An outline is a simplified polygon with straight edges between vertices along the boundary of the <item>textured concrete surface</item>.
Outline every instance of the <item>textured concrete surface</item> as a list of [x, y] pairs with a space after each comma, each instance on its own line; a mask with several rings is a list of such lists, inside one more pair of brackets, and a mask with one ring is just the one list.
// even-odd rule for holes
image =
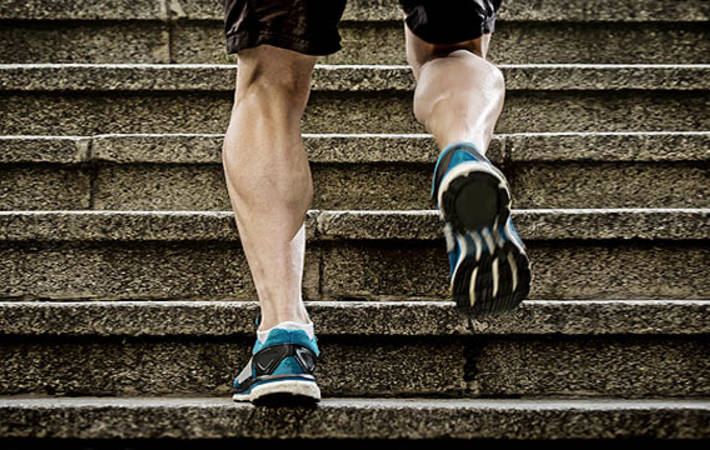
[[[61, 240], [99, 241], [103, 240], [126, 241], [238, 241], [238, 233], [232, 211], [207, 212], [147, 211], [114, 212], [110, 211], [85, 212], [80, 211], [53, 211], [49, 212], [0, 212], [0, 219], [3, 231], [0, 237], [4, 240]], [[310, 239], [315, 239], [316, 217], [319, 211], [311, 210], [306, 215], [306, 236]]]
[[577, 395], [593, 395], [628, 397], [698, 396], [707, 397], [710, 393], [710, 364], [706, 356], [710, 350], [710, 342], [707, 338], [698, 340], [666, 338], [569, 338], [548, 337], [539, 339], [506, 338], [478, 340], [468, 348], [468, 373], [469, 386], [474, 394], [498, 397], [525, 395], [558, 396]]
[[[137, 90], [164, 91], [230, 91], [234, 89], [237, 68], [232, 65], [158, 65], [150, 64], [110, 65], [86, 64], [70, 65], [50, 64], [20, 65], [0, 65], [0, 90], [17, 91], [49, 91], [53, 90], [88, 91], [133, 91]], [[523, 65], [501, 66], [508, 91], [525, 90], [545, 91], [572, 90], [662, 90], [666, 91], [691, 90], [707, 90], [710, 86], [708, 79], [710, 64], [698, 65]], [[318, 65], [313, 74], [313, 90], [318, 91], [350, 92], [373, 91], [412, 91], [415, 84], [411, 70], [405, 66], [358, 66]]]
[[[227, 126], [233, 100], [231, 93], [156, 93], [144, 94], [136, 92], [88, 94], [28, 93], [6, 94], [0, 98], [4, 113], [2, 134], [42, 134], [85, 135], [107, 133], [223, 133]], [[671, 129], [698, 131], [710, 129], [710, 91], [682, 92], [624, 91], [620, 92], [586, 91], [575, 92], [513, 91], [508, 93], [504, 110], [497, 127], [499, 133], [521, 132], [620, 131], [661, 131]], [[416, 122], [412, 111], [410, 92], [381, 92], [368, 94], [315, 92], [311, 97], [303, 122], [304, 133], [421, 133], [424, 128]], [[25, 118], [31, 114], [35, 119], [29, 123]]]
[[[253, 335], [248, 338], [214, 339], [188, 338], [180, 340], [170, 339], [100, 339], [82, 340], [60, 339], [44, 340], [4, 338], [0, 351], [4, 363], [0, 373], [0, 394], [14, 395], [27, 393], [61, 395], [227, 395], [232, 391], [231, 383], [247, 361], [254, 341]], [[465, 389], [463, 344], [456, 340], [435, 338], [400, 340], [389, 337], [378, 340], [359, 337], [351, 341], [318, 336], [321, 353], [315, 373], [324, 395], [379, 395], [383, 396], [412, 395], [459, 395]]]
[[[42, 211], [9, 211], [0, 213], [1, 238], [6, 241], [50, 241], [65, 240], [88, 241], [233, 241], [238, 239], [236, 226], [231, 211]], [[513, 214], [522, 237], [527, 240], [626, 240], [631, 239], [704, 240], [709, 238], [710, 209], [599, 209], [565, 210], [544, 209], [540, 210], [514, 210]], [[329, 211], [309, 210], [306, 217], [306, 232], [309, 240], [389, 241], [396, 240], [444, 240], [437, 210], [401, 211]]]
[[[586, 23], [546, 22], [514, 22], [498, 21], [491, 43], [488, 57], [497, 64], [552, 63], [707, 63], [710, 46], [707, 26], [699, 23], [620, 23], [617, 16], [613, 22]], [[384, 22], [341, 22], [339, 29], [342, 49], [334, 54], [320, 57], [318, 62], [330, 64], [406, 64], [404, 28], [399, 20]], [[180, 63], [223, 63], [236, 61], [235, 55], [227, 55], [222, 21], [177, 22], [173, 29], [173, 60]]]
[[[710, 33], [705, 24], [651, 23], [586, 22], [582, 24], [576, 23], [526, 22], [514, 23], [499, 21], [491, 39], [488, 57], [496, 64], [563, 63], [582, 63], [591, 64], [624, 63], [633, 64], [646, 63], [650, 64], [673, 63], [706, 63], [710, 60], [707, 55], [710, 51]], [[591, 9], [595, 9], [599, 2], [595, 2]]]
[[[505, 335], [580, 335], [587, 336], [612, 335], [710, 335], [710, 300], [618, 300], [604, 301], [582, 300], [551, 300], [547, 301], [525, 301], [515, 311], [499, 316], [471, 318], [449, 301], [409, 301], [379, 302], [345, 301], [327, 302], [309, 301], [307, 307], [319, 335], [336, 336], [454, 336], [471, 335], [482, 336]], [[253, 318], [258, 314], [258, 303], [254, 301], [231, 302], [227, 301], [132, 301], [109, 302], [98, 301], [0, 302], [0, 334], [22, 336], [188, 336], [203, 338], [217, 336], [253, 336], [254, 328]]]
[[346, 438], [414, 439], [427, 438], [470, 438], [562, 439], [635, 437], [640, 438], [708, 438], [710, 434], [710, 402], [704, 399], [688, 400], [552, 399], [490, 399], [470, 400], [448, 399], [326, 399], [315, 408], [260, 408], [245, 404], [236, 404], [227, 398], [3, 398], [1, 404], [0, 434], [7, 437], [106, 438]]
[[[26, 22], [10, 22], [0, 32], [3, 40], [11, 44], [0, 50], [0, 61], [7, 63], [67, 63], [71, 62], [102, 63], [150, 62], [207, 63], [236, 63], [236, 55], [227, 55], [222, 21], [177, 22], [173, 24], [138, 22], [61, 22], [57, 24]], [[508, 22], [500, 21], [497, 26], [488, 57], [497, 64], [557, 63], [687, 63], [707, 63], [710, 49], [707, 27], [702, 24], [686, 23], [585, 23], [583, 27], [576, 23]], [[406, 64], [403, 27], [399, 21], [366, 23], [342, 22], [340, 28], [342, 50], [334, 54], [318, 58], [322, 64]], [[48, 45], [52, 46], [53, 52], [43, 51]]]
[[[0, 209], [54, 209], [52, 205], [66, 205], [65, 209], [209, 211], [221, 211], [230, 209], [222, 164], [96, 164], [96, 169], [61, 169], [54, 167], [6, 165], [0, 167], [5, 176], [0, 186], [5, 185], [5, 194], [0, 196]], [[598, 162], [566, 163], [537, 161], [506, 165], [503, 169], [510, 183], [515, 208], [647, 208], [710, 208], [710, 174], [706, 162], [680, 163], [640, 163]], [[429, 196], [433, 163], [320, 163], [311, 161], [311, 170], [314, 182], [314, 198], [311, 207], [315, 209], [366, 210], [411, 210], [428, 209], [434, 206]], [[73, 186], [84, 181], [89, 172], [92, 176], [92, 205], [71, 195], [62, 203], [57, 203], [56, 195], [72, 193], [46, 187], [50, 179], [58, 179]], [[61, 177], [62, 172], [78, 174], [78, 178]], [[88, 186], [81, 185], [82, 192], [88, 192]], [[189, 154], [175, 158], [189, 158]]]
[[[710, 210], [706, 209], [691, 210], [659, 209], [621, 209], [599, 210], [590, 209], [586, 210], [514, 210], [513, 215], [518, 229], [523, 239], [542, 240], [569, 239], [583, 240], [627, 239], [706, 239]], [[420, 211], [321, 211], [317, 217], [319, 239], [356, 239], [360, 240], [401, 239], [416, 239], [420, 240], [439, 239], [443, 236], [438, 214], [435, 210]]]
[[[181, 21], [170, 23], [136, 21], [124, 22], [6, 22], [0, 34], [1, 39], [10, 44], [0, 50], [0, 61], [6, 63], [168, 63], [236, 63], [236, 55], [226, 55], [223, 21]], [[576, 23], [514, 22], [498, 21], [488, 56], [496, 64], [557, 63], [675, 63], [707, 63], [710, 50], [710, 37], [704, 23], [655, 23], [585, 22], [583, 27]], [[403, 27], [400, 21], [382, 22], [342, 22], [339, 27], [342, 49], [335, 54], [318, 58], [321, 63], [334, 64], [406, 64]], [[53, 52], [43, 51], [51, 45]]]
[[[94, 209], [119, 210], [158, 210], [207, 211], [231, 209], [221, 164], [180, 166], [174, 165], [122, 165], [99, 166], [94, 183]], [[314, 185], [314, 198], [311, 207], [317, 209], [418, 209], [431, 207], [429, 199], [432, 165], [380, 164], [312, 164], [311, 169]], [[693, 203], [693, 199], [685, 199], [684, 205]]]
[[542, 163], [536, 162], [513, 165], [506, 173], [511, 187], [514, 205], [519, 208], [602, 208], [607, 207], [630, 208], [657, 207], [669, 208], [688, 207], [710, 207], [710, 165], [706, 162], [685, 164], [679, 163], [670, 164], [648, 163]]
[[655, 132], [641, 133], [570, 133], [548, 134], [522, 133], [501, 136], [505, 150], [506, 157], [513, 162], [524, 161], [646, 161], [710, 161], [710, 132]]
[[313, 165], [314, 195], [313, 207], [323, 209], [399, 209], [403, 210], [429, 208], [433, 205], [429, 199], [433, 166], [416, 164], [394, 165], [387, 163], [381, 164], [346, 165]]
[[[704, 356], [710, 349], [710, 342], [703, 338], [635, 337], [616, 336], [600, 338], [578, 337], [482, 337], [468, 340], [434, 337], [400, 339], [392, 335], [377, 339], [364, 337], [340, 338], [318, 335], [321, 352], [315, 374], [325, 395], [381, 396], [416, 395], [505, 397], [522, 395], [654, 397], [663, 396], [709, 397], [710, 364]], [[0, 375], [0, 394], [5, 395], [211, 395], [228, 395], [231, 382], [248, 359], [253, 337], [216, 339], [193, 337], [182, 339], [97, 338], [77, 339], [54, 337], [50, 339], [5, 337], [0, 352], [4, 362]]]
[[[308, 135], [304, 136], [304, 143], [310, 161], [318, 163], [353, 163], [364, 162], [380, 163], [391, 162], [426, 163], [433, 164], [437, 159], [439, 151], [431, 136], [426, 134], [400, 135]], [[496, 163], [503, 163], [503, 140], [498, 137], [494, 137], [490, 144], [486, 154], [489, 159]]]
[[612, 21], [618, 20], [631, 21], [664, 21], [668, 20], [705, 21], [710, 17], [710, 8], [707, 3], [702, 0], [695, 0], [682, 5], [676, 2], [664, 0], [618, 1], [608, 0], [596, 1], [592, 4], [577, 0], [553, 1], [516, 0], [508, 2], [501, 7], [500, 16], [501, 20], [553, 20]]
[[109, 165], [100, 167], [97, 171], [94, 186], [94, 208], [101, 210], [157, 210], [220, 211], [231, 210], [222, 165], [205, 166]]
[[[0, 298], [27, 299], [43, 298], [66, 299], [220, 299], [243, 300], [253, 299], [255, 294], [248, 269], [238, 242], [208, 241], [176, 242], [47, 242], [4, 242], [0, 248], [0, 257], [5, 262], [0, 268], [0, 278], [5, 282], [0, 288]], [[710, 250], [706, 240], [700, 241], [533, 241], [527, 242], [534, 275], [530, 299], [710, 299]], [[448, 297], [448, 267], [443, 239], [436, 241], [402, 240], [368, 241], [320, 241], [307, 247], [304, 297], [310, 299], [354, 298], [383, 300], [394, 299], [444, 299]]]
[[145, 0], [141, 1], [129, 0], [121, 0], [113, 1], [109, 4], [96, 0], [53, 0], [49, 2], [38, 0], [1, 0], [0, 5], [0, 19], [49, 19], [53, 20], [70, 19], [90, 20], [97, 19], [107, 20], [128, 19], [153, 19], [165, 17], [161, 7], [163, 0]]
[[[107, 135], [87, 138], [91, 144], [93, 161], [124, 163], [156, 163], [187, 164], [206, 163], [221, 164], [221, 154], [224, 135], [166, 135]], [[349, 163], [392, 162], [433, 163], [438, 155], [438, 150], [430, 135], [425, 134], [407, 135], [363, 135], [359, 134], [325, 135], [304, 134], [304, 143], [309, 159], [312, 163]], [[17, 153], [6, 158], [29, 158], [34, 152], [34, 146], [30, 143], [26, 143], [18, 138], [6, 146], [15, 146]], [[498, 163], [502, 162], [502, 138], [495, 137], [486, 153], [490, 159]], [[0, 137], [0, 147], [4, 140]], [[710, 133], [706, 139], [710, 142]], [[691, 136], [688, 141], [694, 142]]]
[[[626, 299], [647, 298], [701, 299], [710, 297], [710, 280], [707, 269], [710, 265], [710, 250], [703, 241], [696, 243], [657, 241], [653, 243], [634, 242], [528, 241], [528, 248], [534, 276], [530, 299]], [[323, 244], [322, 291], [323, 299], [346, 297], [384, 299], [408, 297], [421, 298], [442, 298], [448, 295], [448, 267], [444, 244], [405, 240], [380, 242], [369, 241]]]
[[90, 170], [74, 167], [62, 167], [44, 164], [13, 164], [11, 165], [0, 165], [0, 210], [69, 209], [90, 209]]
[[[109, 133], [224, 133], [232, 104], [232, 95], [228, 93], [142, 93], [86, 93], [82, 95], [55, 93], [8, 93], [0, 97], [2, 129], [3, 134], [86, 135]], [[505, 107], [497, 127], [497, 133], [524, 132], [559, 132], [660, 131], [671, 130], [702, 131], [710, 129], [710, 91], [683, 92], [625, 91], [614, 92], [594, 91], [512, 91], [507, 94]], [[304, 133], [420, 133], [424, 131], [412, 115], [411, 92], [343, 93], [314, 92], [311, 97], [303, 122]], [[26, 121], [27, 115], [32, 115], [36, 120]]]
[[[223, 21], [178, 21], [172, 28], [172, 58], [175, 63], [203, 63], [236, 64], [238, 55], [227, 55], [226, 41]], [[358, 60], [351, 60], [352, 65]]]
[[[577, 162], [609, 162], [710, 161], [710, 131], [687, 132], [661, 132], [521, 133], [495, 135], [489, 146], [486, 156], [497, 164], [505, 163], [566, 161]], [[109, 162], [114, 163], [220, 164], [224, 134], [150, 134], [146, 135], [101, 135], [85, 137], [47, 136], [0, 136], [0, 162], [7, 163], [42, 162], [69, 163]], [[309, 159], [312, 163], [376, 163], [381, 162], [428, 163], [433, 165], [439, 153], [430, 135], [426, 134], [303, 134], [304, 142]]]
[[0, 163], [61, 163], [66, 164], [87, 162], [89, 158], [88, 151], [90, 140], [89, 138], [58, 136], [0, 136]]
[[224, 135], [199, 135], [173, 134], [157, 135], [103, 135], [90, 138], [92, 160], [100, 162], [121, 163], [152, 163], [191, 164], [206, 163], [221, 164], [221, 154]]
[[[0, 31], [0, 39], [5, 45], [0, 46], [0, 63], [7, 63], [170, 63], [169, 30], [168, 24], [156, 22], [45, 22], [18, 22], [4, 23]], [[146, 2], [134, 2], [140, 4]]]
[[[245, 300], [254, 299], [255, 292], [246, 260], [238, 242], [210, 241], [198, 241], [190, 243], [150, 242], [142, 243], [83, 243], [70, 242], [53, 244], [32, 242], [0, 245], [0, 258], [5, 262], [0, 268], [0, 279], [4, 280], [0, 298], [47, 298], [167, 299], [184, 298]], [[318, 248], [309, 248], [306, 253], [303, 287], [304, 298], [312, 299], [318, 296]]]

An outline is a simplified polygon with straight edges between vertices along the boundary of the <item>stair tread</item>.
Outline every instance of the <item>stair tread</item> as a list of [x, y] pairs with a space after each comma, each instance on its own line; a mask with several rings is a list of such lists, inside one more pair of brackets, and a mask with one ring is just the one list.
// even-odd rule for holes
[[465, 438], [551, 438], [630, 437], [697, 438], [710, 436], [710, 401], [706, 399], [660, 399], [626, 400], [613, 398], [597, 399], [478, 399], [326, 398], [315, 408], [257, 408], [247, 404], [236, 404], [227, 397], [213, 398], [113, 398], [109, 397], [43, 398], [0, 398], [0, 429], [4, 437], [27, 437], [41, 435], [46, 438], [152, 438], [163, 437], [186, 438], [267, 437], [351, 438], [431, 438], [442, 437]]
[[[505, 133], [494, 136], [486, 155], [495, 163], [543, 161], [615, 162], [620, 161], [638, 162], [699, 161], [710, 160], [710, 131], [669, 131], [665, 132]], [[91, 162], [187, 164], [222, 163], [221, 148], [224, 134], [110, 134], [89, 136], [0, 136], [0, 163], [52, 163], [75, 164]], [[434, 163], [439, 151], [428, 134], [304, 134], [304, 143], [310, 161], [317, 163]]]
[[[0, 211], [0, 240], [9, 241], [29, 240], [142, 241], [224, 240], [235, 241], [239, 239], [232, 211], [160, 211], [58, 210], [54, 211]], [[603, 240], [612, 239], [652, 239], [693, 240], [710, 238], [710, 208], [614, 208], [610, 209], [554, 209], [512, 210], [516, 225], [523, 239], [540, 240], [569, 239]], [[400, 239], [435, 240], [443, 238], [438, 210], [309, 210], [306, 219], [306, 231], [308, 240], [351, 239], [383, 240]]]
[[[309, 312], [321, 335], [367, 336], [433, 336], [500, 335], [694, 335], [710, 334], [710, 300], [548, 300], [526, 301], [516, 310], [503, 316], [472, 318], [457, 310], [452, 301], [308, 301]], [[0, 301], [0, 334], [8, 335], [103, 336], [219, 336], [252, 335], [254, 331], [253, 319], [258, 313], [258, 303], [251, 301], [111, 301], [94, 300], [37, 302]]]

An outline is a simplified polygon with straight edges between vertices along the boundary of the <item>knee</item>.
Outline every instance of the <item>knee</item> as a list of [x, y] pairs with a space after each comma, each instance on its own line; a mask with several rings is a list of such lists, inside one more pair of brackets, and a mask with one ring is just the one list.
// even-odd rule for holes
[[488, 91], [504, 90], [505, 84], [503, 73], [498, 67], [486, 59], [467, 49], [458, 49], [444, 56], [433, 58], [422, 66], [422, 73], [426, 71], [441, 72], [440, 75], [454, 71], [467, 74], [466, 79], [472, 80], [476, 80], [476, 84]]
[[238, 106], [244, 102], [256, 99], [263, 105], [285, 105], [291, 110], [304, 110], [309, 97], [311, 80], [310, 73], [306, 75], [296, 74], [285, 72], [260, 72], [243, 80], [238, 80], [236, 100], [234, 104]]
[[263, 104], [264, 103], [285, 105], [291, 109], [305, 109], [310, 92], [312, 70], [315, 63], [315, 58], [309, 56], [296, 54], [278, 49], [265, 49], [256, 55], [243, 56], [240, 52], [238, 70], [236, 104], [249, 100], [256, 96], [256, 100]]

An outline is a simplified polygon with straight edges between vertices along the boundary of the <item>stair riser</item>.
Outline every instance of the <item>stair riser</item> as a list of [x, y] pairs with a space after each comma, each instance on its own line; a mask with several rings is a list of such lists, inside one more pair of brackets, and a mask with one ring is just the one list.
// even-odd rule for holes
[[[96, 209], [101, 210], [230, 210], [222, 164], [198, 165], [150, 164], [97, 165], [92, 168], [76, 168], [38, 164], [0, 165], [0, 210]], [[645, 208], [710, 207], [710, 172], [706, 163], [548, 163], [510, 163], [504, 171], [510, 183], [515, 209], [551, 208], [608, 208], [631, 207]], [[368, 164], [334, 164], [310, 163], [315, 189], [312, 209], [358, 209], [383, 210], [430, 209], [434, 207], [429, 196], [433, 164], [386, 163]]]
[[160, 21], [118, 22], [0, 22], [0, 41], [7, 44], [0, 47], [0, 63], [83, 63], [87, 62], [104, 63], [170, 63], [170, 39], [169, 24]]
[[[479, 396], [613, 396], [636, 397], [673, 396], [700, 397], [710, 395], [706, 380], [710, 375], [710, 364], [704, 356], [710, 349], [710, 344], [703, 338], [648, 337], [565, 338], [525, 337], [483, 337], [444, 339], [432, 337], [414, 339], [342, 338], [320, 336], [322, 354], [316, 374], [325, 396], [402, 396], [433, 395], [474, 397]], [[0, 350], [4, 362], [0, 384], [0, 394], [81, 395], [228, 395], [231, 391], [230, 382], [248, 358], [251, 342], [244, 339], [152, 338], [109, 339], [105, 338], [6, 338]]]
[[[153, 298], [254, 299], [255, 293], [246, 262], [238, 242], [213, 241], [197, 242], [146, 242], [142, 243], [98, 242], [91, 243], [7, 242], [0, 247], [0, 279], [4, 280], [0, 293], [3, 298], [46, 298], [148, 299]], [[710, 248], [706, 241], [657, 241], [653, 242], [609, 240], [605, 241], [527, 241], [535, 278], [530, 296], [534, 299], [637, 299], [646, 298], [701, 299], [710, 297], [710, 280], [707, 276], [707, 268], [710, 264]], [[380, 299], [413, 297], [448, 298], [448, 265], [443, 239], [434, 241], [401, 240], [312, 242], [307, 245], [304, 285], [304, 297], [315, 300], [348, 297]]]
[[[199, 21], [179, 22], [171, 26], [164, 22], [129, 21], [121, 22], [4, 22], [0, 35], [0, 41], [10, 43], [0, 49], [0, 62], [11, 63], [235, 63], [236, 55], [226, 55], [223, 21]], [[548, 63], [706, 63], [710, 48], [710, 36], [705, 25], [696, 23], [556, 23], [499, 21], [493, 36], [488, 57], [494, 62], [503, 64]], [[403, 24], [398, 21], [382, 22], [343, 22], [340, 26], [342, 50], [318, 60], [324, 64], [406, 64]], [[170, 28], [172, 28], [172, 54], [170, 43]]]
[[[6, 113], [0, 133], [8, 135], [86, 135], [105, 133], [223, 133], [226, 128], [233, 101], [233, 93], [185, 93], [139, 94], [91, 94], [6, 94], [0, 97], [0, 107]], [[503, 113], [497, 126], [497, 133], [524, 132], [705, 130], [710, 128], [710, 91], [645, 91], [601, 91], [508, 91]], [[372, 93], [333, 93], [313, 92], [302, 124], [305, 133], [424, 133], [412, 114], [412, 92], [390, 92]]]
[[[594, 242], [577, 242], [573, 241], [547, 242], [526, 241], [534, 275], [530, 299], [558, 299], [567, 297], [577, 299], [696, 298], [707, 298], [710, 286], [706, 268], [710, 265], [710, 248], [703, 243], [630, 243], [622, 241]], [[377, 243], [363, 241], [327, 246], [323, 249], [322, 290], [324, 297], [387, 295], [446, 296], [448, 291], [448, 264], [442, 260], [444, 247], [436, 244], [408, 241]]]

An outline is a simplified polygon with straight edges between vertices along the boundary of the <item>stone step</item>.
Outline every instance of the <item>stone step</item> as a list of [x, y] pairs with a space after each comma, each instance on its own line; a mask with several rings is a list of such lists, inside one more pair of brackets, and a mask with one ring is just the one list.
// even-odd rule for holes
[[0, 400], [0, 435], [10, 438], [139, 439], [166, 439], [284, 438], [333, 439], [471, 439], [475, 438], [542, 439], [638, 438], [699, 439], [710, 437], [710, 402], [704, 399], [692, 400], [550, 399], [389, 399], [335, 398], [323, 400], [317, 408], [258, 408], [243, 404], [235, 404], [227, 398], [4, 398]]
[[[235, 64], [0, 64], [0, 91], [118, 91], [122, 92], [131, 91], [173, 92], [178, 91], [233, 91], [238, 68]], [[512, 64], [500, 66], [506, 80], [506, 89], [514, 91], [552, 91], [661, 90], [688, 91], [707, 90], [710, 86], [708, 79], [710, 64]], [[312, 87], [317, 92], [365, 92], [412, 91], [416, 85], [410, 67], [402, 65], [331, 65], [321, 64], [314, 69]]]
[[[222, 133], [226, 127], [233, 100], [234, 66], [154, 65], [3, 65], [0, 100], [3, 135], [88, 135], [106, 133]], [[562, 65], [524, 65], [504, 68], [508, 79], [506, 105], [497, 127], [498, 132], [664, 131], [668, 130], [701, 131], [710, 129], [710, 91], [708, 87], [710, 65]], [[416, 133], [424, 131], [412, 114], [412, 75], [405, 66], [321, 66], [316, 70], [314, 88], [303, 122], [306, 133]]]
[[[185, 298], [218, 299], [250, 299], [255, 294], [231, 212], [86, 212], [2, 212], [0, 256], [5, 264], [0, 266], [1, 298], [21, 299], [50, 298], [166, 299]], [[692, 299], [710, 298], [710, 247], [707, 209], [613, 209], [609, 210], [540, 210], [512, 212], [529, 249], [535, 277], [530, 299], [636, 299], [647, 298]], [[392, 299], [440, 299], [448, 297], [448, 264], [438, 216], [435, 211], [310, 211], [305, 225], [308, 239], [304, 278], [304, 296], [315, 301], [339, 298]]]
[[[616, 335], [635, 336], [669, 335], [678, 336], [703, 336], [710, 333], [710, 300], [526, 300], [516, 310], [499, 316], [471, 317], [458, 309], [452, 301], [423, 301], [307, 301], [307, 308], [319, 335], [334, 337], [372, 337], [395, 336], [410, 338], [433, 336], [463, 337], [470, 336], [595, 336], [599, 337]], [[0, 301], [0, 335], [34, 337], [45, 336], [68, 337], [88, 336], [177, 337], [253, 337], [255, 326], [253, 319], [260, 313], [257, 301], [88, 301]]]
[[[710, 364], [705, 356], [710, 349], [706, 337], [710, 330], [710, 301], [532, 301], [508, 315], [482, 319], [469, 318], [449, 302], [309, 302], [322, 353], [316, 373], [325, 395], [370, 396], [402, 396], [425, 395], [452, 396], [606, 396], [641, 397], [667, 396], [708, 397], [710, 389], [702, 380], [710, 376]], [[259, 313], [256, 302], [0, 302], [0, 355], [4, 362], [0, 381], [0, 395], [229, 395], [231, 380], [247, 360], [254, 337], [253, 318]]]
[[[179, 62], [222, 62], [235, 60], [226, 55], [222, 3], [210, 1], [167, 1], [120, 2], [107, 6], [95, 1], [53, 3], [51, 8], [39, 2], [6, 2], [0, 6], [0, 20], [4, 20], [0, 33], [0, 41], [10, 43], [0, 48], [0, 62]], [[499, 63], [566, 62], [602, 63], [634, 63], [638, 62], [693, 63], [706, 62], [710, 46], [706, 24], [710, 16], [710, 9], [703, 0], [684, 2], [682, 7], [672, 0], [656, 0], [595, 3], [593, 8], [581, 0], [541, 4], [530, 0], [503, 3], [489, 55]], [[330, 63], [405, 64], [402, 16], [396, 1], [351, 1], [340, 25], [343, 50], [320, 61]]]
[[[107, 210], [227, 210], [231, 208], [225, 186], [221, 154], [223, 135], [107, 135], [80, 137], [42, 136], [0, 136], [0, 210], [92, 209]], [[710, 207], [710, 187], [707, 164], [710, 159], [710, 132], [642, 132], [638, 133], [558, 133], [504, 134], [494, 137], [487, 154], [505, 173], [511, 185], [515, 207], [523, 208]], [[315, 194], [313, 209], [425, 209], [433, 206], [429, 198], [431, 177], [438, 150], [429, 135], [306, 135], [304, 140], [314, 180]]]

